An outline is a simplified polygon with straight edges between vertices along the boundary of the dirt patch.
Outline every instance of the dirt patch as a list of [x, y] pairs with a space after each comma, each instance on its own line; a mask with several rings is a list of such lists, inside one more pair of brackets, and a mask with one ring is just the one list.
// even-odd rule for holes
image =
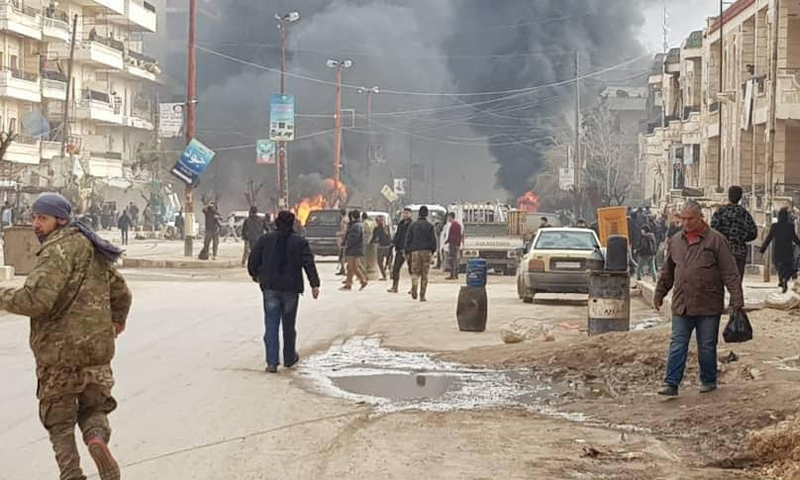
[[[679, 398], [667, 400], [654, 394], [663, 380], [671, 328], [664, 326], [636, 332], [610, 334], [598, 337], [566, 339], [558, 342], [521, 344], [475, 349], [466, 352], [446, 354], [447, 359], [497, 368], [527, 368], [565, 386], [567, 393], [556, 408], [563, 413], [583, 413], [591, 422], [644, 429], [681, 451], [681, 461], [697, 466], [729, 468], [768, 478], [800, 479], [800, 475], [786, 462], [773, 465], [774, 459], [792, 457], [785, 451], [800, 434], [800, 428], [796, 422], [770, 437], [781, 451], [773, 455], [763, 453], [766, 443], [748, 439], [748, 434], [776, 424], [796, 413], [800, 400], [800, 369], [792, 368], [797, 351], [795, 340], [800, 332], [797, 315], [766, 310], [751, 313], [756, 335], [755, 340], [744, 344], [727, 345], [721, 342], [719, 348], [720, 389], [710, 394], [698, 394], [699, 385], [696, 346], [692, 345]], [[592, 398], [580, 393], [587, 391], [587, 386], [604, 390], [608, 394]], [[800, 456], [800, 441], [791, 451]], [[762, 453], [753, 455], [754, 448]]]
[[774, 426], [761, 431], [750, 434], [748, 441], [748, 453], [753, 460], [763, 464], [759, 471], [768, 478], [779, 478], [789, 480], [800, 480], [800, 419], [793, 417]]

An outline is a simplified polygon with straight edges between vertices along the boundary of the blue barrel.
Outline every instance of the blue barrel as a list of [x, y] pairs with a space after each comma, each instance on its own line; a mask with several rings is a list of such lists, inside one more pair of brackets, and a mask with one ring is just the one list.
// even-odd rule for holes
[[485, 259], [477, 258], [468, 260], [466, 273], [467, 275], [467, 286], [481, 288], [485, 287], [487, 283], [487, 262]]

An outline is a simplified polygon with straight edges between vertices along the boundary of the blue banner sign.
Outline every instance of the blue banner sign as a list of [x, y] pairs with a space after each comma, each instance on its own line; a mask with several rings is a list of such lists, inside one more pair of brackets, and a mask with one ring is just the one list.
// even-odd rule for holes
[[173, 168], [172, 173], [183, 181], [188, 184], [195, 184], [215, 156], [215, 152], [204, 145], [196, 139], [192, 139], [181, 155], [180, 158]]
[[294, 95], [289, 95], [273, 94], [270, 98], [270, 132], [269, 139], [275, 141], [293, 141], [295, 137], [295, 99]]

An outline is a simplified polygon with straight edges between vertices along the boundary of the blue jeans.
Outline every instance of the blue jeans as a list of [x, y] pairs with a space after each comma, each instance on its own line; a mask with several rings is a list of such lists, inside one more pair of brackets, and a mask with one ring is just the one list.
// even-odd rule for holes
[[296, 345], [296, 321], [299, 299], [299, 293], [268, 290], [263, 292], [265, 315], [265, 328], [264, 341], [266, 352], [266, 361], [268, 365], [279, 365], [279, 352], [280, 348], [279, 329], [282, 325], [284, 348], [284, 364], [293, 363], [297, 360]]
[[696, 329], [696, 338], [701, 382], [706, 385], [717, 385], [717, 347], [719, 334], [720, 320], [719, 314], [711, 316], [691, 316], [687, 317], [673, 316], [672, 321], [672, 337], [668, 356], [665, 383], [677, 387], [679, 386], [683, 378], [692, 331]]

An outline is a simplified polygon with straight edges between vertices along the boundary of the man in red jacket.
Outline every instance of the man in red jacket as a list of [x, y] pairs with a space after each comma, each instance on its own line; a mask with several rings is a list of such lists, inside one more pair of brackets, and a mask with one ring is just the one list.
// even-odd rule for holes
[[448, 246], [448, 259], [450, 263], [450, 275], [445, 279], [452, 280], [458, 280], [460, 250], [464, 241], [464, 230], [462, 225], [456, 221], [455, 213], [451, 212], [448, 214], [449, 226], [446, 242]]

